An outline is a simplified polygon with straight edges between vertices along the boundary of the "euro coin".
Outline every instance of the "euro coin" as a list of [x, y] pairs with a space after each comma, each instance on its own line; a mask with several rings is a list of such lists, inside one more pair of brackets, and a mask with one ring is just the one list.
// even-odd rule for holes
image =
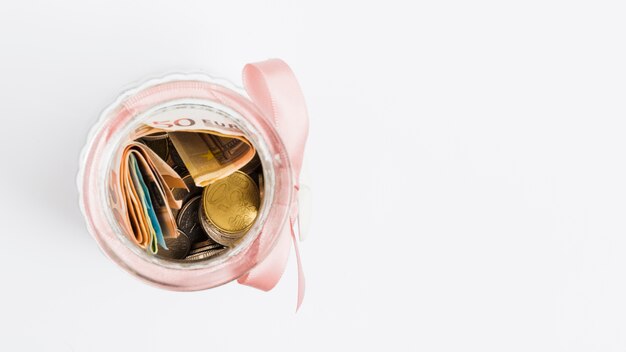
[[208, 239], [203, 241], [192, 244], [189, 254], [194, 254], [200, 251], [208, 249], [216, 249], [224, 247], [213, 240], [209, 238]]
[[190, 261], [195, 261], [207, 259], [216, 256], [225, 250], [223, 249], [225, 248], [220, 248], [218, 249], [212, 249], [204, 251], [189, 255], [185, 258], [185, 260]]
[[164, 248], [159, 245], [158, 248], [157, 255], [164, 258], [171, 259], [183, 259], [190, 253], [191, 243], [187, 235], [180, 230], [177, 230], [177, 237], [166, 237], [164, 238], [167, 249]]
[[260, 202], [259, 191], [257, 186], [250, 176], [240, 171], [236, 172], [207, 186], [203, 192], [202, 199], [202, 205], [206, 216], [213, 225], [223, 232], [228, 233], [239, 233], [251, 227], [257, 216]]
[[201, 207], [199, 214], [199, 221], [204, 231], [208, 236], [211, 240], [224, 246], [231, 247], [235, 245], [248, 231], [242, 231], [238, 233], [226, 233], [222, 231], [212, 224], [207, 217], [203, 208]]
[[198, 213], [201, 203], [201, 196], [199, 195], [190, 199], [185, 203], [183, 205], [178, 213], [176, 221], [178, 228], [189, 237], [189, 239], [192, 244], [206, 239], [207, 235], [199, 224], [198, 217]]

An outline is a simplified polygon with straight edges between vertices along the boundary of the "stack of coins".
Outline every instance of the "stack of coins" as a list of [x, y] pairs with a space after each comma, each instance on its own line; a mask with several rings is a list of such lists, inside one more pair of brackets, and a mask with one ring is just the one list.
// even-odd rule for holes
[[166, 248], [159, 246], [156, 256], [169, 260], [198, 261], [216, 257], [241, 241], [257, 219], [263, 194], [263, 169], [258, 155], [237, 171], [204, 187], [197, 186], [165, 131], [140, 138], [140, 141], [152, 149], [162, 158], [180, 175], [189, 190], [178, 188], [172, 190], [174, 198], [182, 202], [180, 209], [171, 209], [176, 221], [178, 236], [174, 239], [166, 239]]
[[236, 172], [225, 178], [212, 183], [204, 189], [199, 214], [199, 219], [203, 229], [213, 241], [226, 246], [231, 246], [238, 242], [245, 235], [256, 219], [260, 203], [260, 196], [258, 187], [250, 176], [240, 171]]

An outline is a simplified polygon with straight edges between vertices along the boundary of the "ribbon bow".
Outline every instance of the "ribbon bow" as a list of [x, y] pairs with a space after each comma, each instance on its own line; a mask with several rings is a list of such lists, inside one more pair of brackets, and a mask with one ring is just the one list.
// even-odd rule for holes
[[308, 133], [308, 116], [303, 95], [294, 74], [286, 63], [278, 59], [271, 59], [266, 61], [246, 65], [243, 70], [243, 81], [246, 91], [265, 117], [274, 124], [285, 146], [293, 171], [295, 179], [294, 186], [294, 197], [289, 214], [289, 226], [285, 226], [279, 236], [277, 244], [268, 257], [246, 274], [238, 279], [239, 283], [267, 291], [272, 289], [278, 282], [285, 269], [290, 250], [290, 236], [294, 246], [298, 268], [298, 297], [296, 310], [298, 310], [304, 298], [305, 282], [298, 245], [294, 227], [297, 222], [299, 227], [298, 214], [298, 202], [299, 180], [303, 157], [304, 149]]

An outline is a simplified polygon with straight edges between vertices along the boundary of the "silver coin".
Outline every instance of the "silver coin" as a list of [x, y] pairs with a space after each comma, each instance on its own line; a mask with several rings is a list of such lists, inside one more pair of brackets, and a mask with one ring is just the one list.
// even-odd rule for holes
[[196, 254], [202, 252], [209, 250], [221, 249], [224, 248], [222, 245], [216, 243], [211, 240], [209, 241], [204, 241], [200, 243], [204, 244], [204, 245], [193, 248], [189, 251], [188, 255]]
[[221, 249], [216, 249], [208, 250], [196, 253], [197, 254], [188, 255], [185, 259], [185, 260], [192, 261], [202, 260], [210, 258], [215, 256], [221, 253], [226, 249], [224, 248], [219, 248]]
[[191, 244], [190, 240], [186, 234], [180, 230], [177, 230], [177, 237], [168, 237], [164, 238], [165, 243], [168, 248], [166, 249], [159, 245], [158, 248], [157, 255], [164, 258], [171, 259], [182, 259], [186, 257], [190, 252]]
[[190, 254], [193, 253], [197, 252], [203, 249], [208, 249], [221, 248], [222, 246], [210, 238], [208, 236], [207, 239], [203, 241], [199, 242], [193, 243], [190, 250]]
[[202, 226], [199, 225], [198, 214], [201, 203], [201, 196], [197, 196], [190, 199], [185, 203], [184, 203], [177, 216], [177, 225], [180, 230], [187, 235], [192, 244], [198, 242], [205, 240], [208, 238]]

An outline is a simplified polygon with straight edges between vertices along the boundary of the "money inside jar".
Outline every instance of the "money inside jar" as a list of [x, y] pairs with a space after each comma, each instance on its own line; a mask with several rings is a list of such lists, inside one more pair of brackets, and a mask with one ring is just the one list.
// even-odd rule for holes
[[238, 244], [246, 235], [257, 219], [263, 195], [263, 167], [254, 147], [244, 136], [207, 131], [166, 131], [152, 128], [147, 131], [137, 131], [134, 139], [123, 148], [119, 177], [124, 212], [123, 216], [129, 237], [135, 244], [149, 253], [162, 259], [193, 262], [213, 258]]

